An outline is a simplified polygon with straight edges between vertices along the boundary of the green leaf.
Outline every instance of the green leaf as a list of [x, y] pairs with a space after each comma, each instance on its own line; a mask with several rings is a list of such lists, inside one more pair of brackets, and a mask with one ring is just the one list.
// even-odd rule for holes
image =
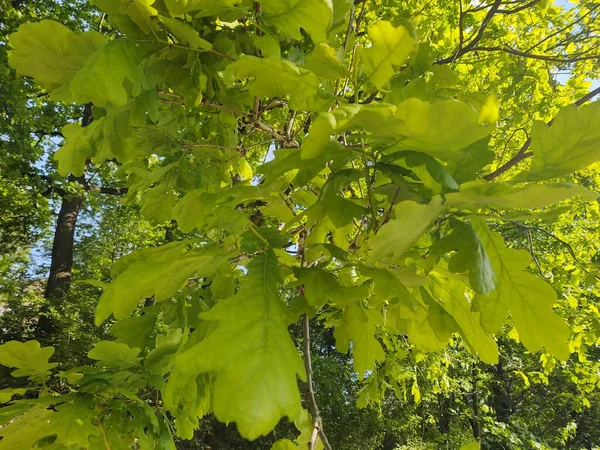
[[497, 331], [504, 322], [509, 311], [522, 342], [530, 351], [535, 352], [543, 346], [558, 358], [566, 361], [569, 357], [569, 348], [567, 344], [570, 334], [569, 327], [553, 312], [552, 306], [557, 300], [556, 292], [550, 285], [524, 270], [531, 262], [531, 257], [527, 251], [507, 248], [501, 235], [492, 231], [481, 221], [472, 220], [472, 225], [490, 259], [497, 278], [497, 289], [489, 294], [476, 297], [476, 305], [481, 314], [482, 325], [490, 333]]
[[163, 16], [159, 16], [159, 19], [181, 43], [187, 44], [194, 49], [200, 49], [208, 51], [212, 49], [212, 44], [204, 39], [200, 37], [200, 33], [187, 23], [179, 20], [167, 18]]
[[309, 70], [319, 77], [327, 80], [334, 81], [349, 76], [347, 68], [336, 52], [334, 48], [324, 43], [320, 43], [314, 47], [316, 48], [306, 58], [305, 64], [303, 67]]
[[121, 0], [121, 6], [119, 9], [120, 12], [128, 15], [131, 19], [144, 33], [149, 34], [157, 27], [152, 21], [152, 18], [158, 14], [158, 10], [151, 6], [155, 3], [155, 0]]
[[354, 201], [340, 196], [333, 191], [329, 191], [320, 196], [317, 202], [305, 210], [301, 215], [297, 216], [297, 221], [306, 215], [307, 223], [311, 225], [328, 218], [335, 227], [341, 228], [352, 223], [354, 218], [363, 216], [368, 214], [368, 209], [358, 204]]
[[87, 159], [91, 157], [93, 153], [88, 141], [88, 130], [78, 124], [70, 123], [63, 127], [62, 132], [65, 139], [64, 145], [55, 153], [54, 158], [58, 163], [58, 171], [61, 176], [65, 177], [69, 174], [79, 177], [83, 175]]
[[118, 319], [123, 319], [134, 310], [137, 305], [142, 299], [154, 296], [157, 301], [163, 301], [174, 295], [179, 289], [183, 288], [188, 279], [195, 273], [204, 276], [212, 276], [218, 268], [218, 261], [228, 257], [217, 249], [197, 249], [187, 250], [186, 245], [190, 242], [182, 241], [172, 243], [155, 248], [150, 248], [136, 251], [115, 267], [118, 271], [118, 276], [113, 272], [116, 278], [103, 293], [98, 303], [96, 311], [96, 324], [100, 324], [112, 314]]
[[480, 445], [479, 442], [472, 442], [465, 444], [460, 447], [460, 450], [478, 450], [480, 449]]
[[166, 334], [160, 334], [156, 336], [156, 343], [155, 348], [144, 358], [144, 369], [150, 373], [163, 376], [169, 371], [171, 367], [170, 362], [173, 356], [179, 348], [183, 335], [181, 328], [170, 328]]
[[425, 351], [438, 351], [442, 349], [446, 342], [438, 339], [430, 324], [428, 308], [421, 300], [413, 295], [405, 286], [403, 282], [404, 274], [399, 270], [380, 269], [361, 266], [360, 273], [372, 278], [374, 293], [382, 299], [388, 300], [386, 307], [384, 327], [389, 331], [399, 335], [408, 334], [408, 338], [416, 347]]
[[495, 158], [495, 153], [489, 149], [489, 136], [487, 136], [471, 144], [455, 153], [452, 157], [448, 159], [448, 163], [446, 168], [452, 176], [459, 184], [475, 179], [477, 174], [486, 166], [492, 162]]
[[158, 184], [145, 192], [140, 201], [140, 207], [141, 213], [153, 223], [155, 224], [159, 224], [169, 221], [173, 216], [173, 209], [177, 202], [178, 197], [170, 186], [169, 181]]
[[[498, 348], [496, 342], [485, 332], [480, 323], [480, 312], [471, 312], [471, 305], [467, 299], [466, 287], [463, 283], [443, 277], [436, 270], [429, 275], [432, 282], [430, 286], [431, 290], [431, 296], [445, 312], [449, 314], [455, 322], [457, 327], [457, 331], [461, 334], [469, 351], [473, 354], [479, 356], [483, 362], [490, 364], [496, 364], [498, 361]], [[430, 323], [435, 330], [435, 328], [430, 319]]]
[[271, 450], [297, 450], [300, 448], [296, 444], [288, 439], [281, 439], [274, 443], [270, 449]]
[[377, 361], [381, 361], [386, 357], [378, 340], [374, 337], [377, 326], [382, 325], [382, 317], [381, 312], [376, 310], [363, 308], [358, 301], [350, 301], [345, 304], [343, 313], [341, 323], [335, 327], [334, 334], [336, 341], [336, 347], [339, 352], [344, 353], [348, 352], [351, 341], [353, 344], [353, 362], [355, 370], [358, 372], [360, 378], [364, 378], [365, 373], [374, 369]]
[[147, 308], [142, 315], [121, 320], [114, 323], [110, 329], [110, 333], [116, 337], [116, 341], [126, 344], [130, 347], [143, 349], [150, 345], [157, 318], [158, 310], [150, 308]]
[[452, 100], [444, 100], [431, 103], [412, 98], [397, 104], [396, 119], [401, 121], [401, 126], [391, 136], [400, 139], [396, 147], [411, 150], [418, 150], [443, 160], [450, 160], [456, 157], [457, 152], [486, 137], [493, 129], [493, 125], [482, 124], [479, 120], [478, 112], [468, 103]]
[[152, 17], [157, 15], [158, 11], [152, 7], [154, 0], [91, 0], [91, 3], [107, 14], [107, 20], [111, 25], [115, 27], [129, 38], [144, 38], [153, 31], [155, 32], [159, 29], [158, 24], [152, 21]]
[[249, 77], [255, 78], [249, 85], [250, 94], [254, 96], [290, 96], [289, 108], [298, 111], [319, 111], [328, 107], [333, 102], [320, 94], [319, 81], [316, 75], [308, 70], [300, 68], [290, 62], [281, 59], [269, 58], [261, 58], [244, 55], [237, 61], [231, 64], [229, 69], [234, 71], [238, 79]]
[[94, 360], [98, 361], [97, 365], [104, 367], [119, 369], [129, 369], [138, 365], [141, 359], [137, 356], [140, 354], [140, 348], [129, 348], [128, 344], [113, 342], [115, 341], [100, 341], [95, 344], [94, 348], [88, 352], [88, 357]]
[[364, 129], [376, 137], [393, 138], [394, 146], [385, 145], [393, 150], [403, 149], [420, 151], [443, 160], [451, 160], [456, 157], [458, 151], [480, 140], [489, 134], [493, 126], [479, 124], [477, 111], [469, 104], [453, 100], [445, 100], [432, 103], [422, 101], [416, 98], [410, 98], [395, 105], [382, 103], [362, 105], [344, 105], [330, 112], [320, 114], [314, 121], [302, 146], [302, 157], [306, 159], [314, 158], [322, 153], [332, 134], [354, 129]]
[[59, 101], [73, 101], [69, 88], [71, 82], [88, 60], [93, 52], [104, 47], [107, 42], [106, 38], [99, 33], [93, 31], [77, 34], [60, 23], [49, 20], [44, 20], [40, 22], [21, 25], [16, 33], [10, 35], [10, 44], [16, 49], [9, 59], [9, 65], [21, 75], [33, 77], [37, 83], [49, 92], [51, 99]]
[[303, 39], [301, 29], [305, 30], [311, 37], [314, 42], [319, 43], [325, 41], [326, 37], [326, 32], [331, 24], [333, 13], [333, 7], [330, 0], [261, 0], [262, 18], [266, 24], [271, 25], [290, 35], [294, 39], [299, 40]]
[[368, 35], [372, 43], [371, 47], [363, 49], [359, 56], [362, 63], [362, 70], [366, 77], [366, 81], [374, 86], [378, 89], [382, 88], [397, 71], [400, 66], [404, 63], [408, 56], [415, 49], [415, 41], [410, 35], [407, 29], [404, 26], [394, 27], [390, 22], [381, 20], [368, 28]]
[[470, 226], [456, 219], [451, 219], [452, 233], [444, 237], [435, 243], [431, 248], [430, 252], [432, 256], [439, 256], [452, 251], [456, 252], [450, 258], [448, 264], [448, 269], [453, 273], [469, 272], [469, 278], [471, 286], [475, 292], [482, 294], [486, 294], [492, 291], [496, 288], [496, 275], [491, 264], [491, 262], [477, 235]]
[[52, 419], [53, 412], [47, 410], [39, 404], [29, 410], [27, 413], [0, 430], [0, 436], [3, 438], [0, 441], [0, 450], [31, 449], [35, 447], [35, 443], [48, 435], [47, 423]]
[[24, 343], [13, 341], [0, 345], [0, 365], [17, 368], [10, 374], [15, 377], [30, 377], [31, 381], [42, 382], [50, 376], [50, 370], [57, 366], [57, 363], [49, 363], [48, 360], [54, 353], [54, 347], [47, 347], [41, 348], [40, 342], [33, 340]]
[[62, 448], [89, 448], [89, 437], [99, 435], [99, 429], [90, 422], [97, 417], [92, 410], [82, 403], [63, 403], [57, 407], [55, 412], [45, 409], [45, 405], [35, 405], [26, 413], [0, 430], [0, 450], [9, 450], [38, 448], [35, 444], [45, 438], [56, 436], [55, 444]]
[[447, 206], [467, 209], [490, 208], [510, 209], [515, 208], [539, 208], [551, 205], [578, 195], [586, 200], [594, 200], [598, 196], [582, 186], [568, 183], [534, 184], [517, 187], [512, 185], [500, 183], [491, 183], [483, 181], [474, 181], [462, 184], [459, 192], [446, 194]]
[[200, 315], [205, 320], [215, 322], [215, 327], [205, 340], [176, 356], [177, 369], [190, 374], [215, 372], [213, 410], [217, 419], [225, 423], [236, 422], [241, 435], [248, 439], [254, 439], [271, 431], [282, 417], [286, 416], [293, 420], [301, 413], [301, 405], [296, 376], [305, 377], [304, 365], [287, 330], [287, 307], [280, 297], [278, 290], [281, 284], [277, 260], [273, 252], [269, 251], [254, 258], [248, 265], [248, 274], [242, 278], [239, 293], [220, 302], [208, 312]]
[[0, 404], [2, 404], [10, 402], [15, 395], [17, 395], [21, 396], [29, 390], [25, 388], [6, 388], [8, 389], [4, 389], [0, 390]]
[[349, 301], [360, 300], [367, 298], [369, 294], [367, 286], [342, 286], [332, 274], [322, 269], [316, 268], [296, 268], [294, 272], [299, 281], [304, 284], [304, 295], [309, 305], [321, 308], [327, 301], [331, 301], [335, 303], [341, 303]]
[[411, 201], [406, 201], [398, 203], [394, 208], [394, 218], [380, 228], [376, 235], [369, 239], [368, 245], [371, 250], [369, 261], [372, 262], [387, 258], [396, 259], [400, 257], [414, 245], [417, 241], [429, 228], [442, 212], [444, 208], [441, 197], [435, 196], [428, 205], [424, 205]]
[[135, 41], [126, 39], [116, 39], [101, 49], [93, 53], [82, 68], [73, 78], [70, 86], [72, 94], [76, 101], [82, 104], [92, 102], [95, 106], [104, 107], [110, 104], [117, 106], [125, 106], [130, 96], [140, 95], [143, 73], [138, 64], [146, 51], [145, 47]]
[[326, 151], [321, 152], [318, 157], [311, 159], [302, 159], [303, 150], [294, 148], [290, 149], [279, 149], [274, 151], [274, 159], [258, 167], [258, 172], [264, 175], [264, 185], [270, 185], [281, 179], [282, 176], [291, 171], [296, 171], [295, 175], [290, 181], [291, 184], [301, 186], [306, 184], [317, 176], [326, 166], [330, 161], [334, 164], [343, 165], [355, 158], [359, 155], [333, 142], [328, 145], [326, 143]]
[[566, 176], [575, 171], [583, 169], [600, 159], [600, 153], [598, 145], [600, 138], [600, 101], [579, 107], [573, 104], [560, 110], [550, 126], [540, 120], [534, 123], [531, 133], [531, 142], [530, 149], [533, 154], [533, 161], [529, 170], [519, 173], [514, 181], [537, 181]]
[[216, 10], [222, 8], [226, 9], [238, 4], [243, 0], [165, 0], [165, 4], [172, 16], [178, 16], [188, 12], [208, 9], [207, 14], [214, 15]]
[[451, 190], [457, 190], [459, 186], [452, 176], [448, 172], [445, 166], [434, 158], [421, 152], [405, 151], [402, 151], [393, 153], [382, 158], [382, 162], [391, 161], [403, 160], [405, 165], [410, 168], [422, 180], [424, 185], [435, 193], [441, 193], [442, 189], [446, 191]]

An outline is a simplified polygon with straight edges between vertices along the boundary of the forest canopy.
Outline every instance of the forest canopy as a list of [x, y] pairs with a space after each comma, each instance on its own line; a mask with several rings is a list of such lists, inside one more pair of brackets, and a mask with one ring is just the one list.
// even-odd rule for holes
[[600, 2], [537, 0], [171, 0], [0, 0], [0, 450], [253, 449], [277, 450], [558, 449], [600, 449], [599, 171], [600, 133]]

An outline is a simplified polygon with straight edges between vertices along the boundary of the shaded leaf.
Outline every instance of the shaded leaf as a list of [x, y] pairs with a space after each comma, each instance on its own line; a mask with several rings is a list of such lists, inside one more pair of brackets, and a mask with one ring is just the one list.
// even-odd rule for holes
[[287, 330], [287, 308], [279, 296], [278, 289], [281, 283], [276, 257], [271, 250], [254, 258], [248, 266], [248, 274], [242, 278], [239, 293], [220, 302], [209, 311], [200, 316], [205, 320], [217, 323], [206, 339], [177, 356], [175, 363], [179, 370], [189, 374], [215, 372], [213, 407], [215, 416], [222, 422], [236, 422], [241, 435], [250, 440], [269, 433], [282, 417], [287, 416], [294, 421], [302, 411], [296, 376], [305, 377], [304, 365]]

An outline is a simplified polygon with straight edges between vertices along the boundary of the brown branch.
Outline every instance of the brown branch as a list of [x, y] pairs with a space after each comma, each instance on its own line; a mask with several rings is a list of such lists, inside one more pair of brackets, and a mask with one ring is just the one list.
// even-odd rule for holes
[[233, 108], [229, 107], [228, 106], [216, 103], [207, 101], [202, 101], [201, 105], [205, 106], [212, 107], [219, 109], [222, 109], [238, 115], [244, 115], [244, 113], [240, 111]]
[[493, 17], [497, 12], [501, 4], [501, 0], [495, 0], [495, 1], [486, 15], [479, 28], [475, 36], [467, 45], [463, 47], [459, 44], [457, 51], [453, 55], [443, 59], [436, 61], [436, 64], [443, 64], [450, 63], [466, 53], [470, 51], [480, 42], [484, 35], [486, 29]]
[[285, 148], [299, 148], [299, 145], [297, 141], [293, 139], [289, 140], [283, 135], [270, 126], [265, 124], [258, 120], [253, 122], [254, 127], [270, 135], [273, 139], [282, 143]]
[[[480, 46], [482, 47], [474, 47], [469, 50], [472, 51], [486, 51], [490, 52], [499, 51], [513, 55], [527, 58], [560, 63], [564, 63], [566, 64], [581, 61], [597, 59], [600, 60], [600, 55], [573, 56], [573, 57], [566, 56], [564, 57], [548, 55], [535, 54], [517, 50], [507, 46], [499, 47], [501, 46], [487, 47]], [[444, 63], [445, 60], [441, 60], [436, 62], [438, 64]]]
[[[527, 151], [531, 144], [531, 139], [529, 136], [519, 151], [508, 161], [489, 174], [488, 174], [483, 177], [486, 181], [490, 181], [496, 178], [510, 169], [523, 160], [533, 156], [533, 153]], [[573, 105], [579, 107], [600, 93], [600, 87], [598, 87], [573, 103]], [[547, 124], [551, 126], [554, 121], [553, 117]]]
[[289, 120], [286, 126], [285, 133], [286, 138], [288, 141], [292, 139], [291, 134], [295, 119], [297, 114], [296, 111], [291, 111], [290, 119]]
[[128, 188], [126, 187], [120, 188], [100, 186], [89, 186], [85, 188], [88, 191], [95, 191], [103, 194], [114, 195], [124, 195], [128, 192]]

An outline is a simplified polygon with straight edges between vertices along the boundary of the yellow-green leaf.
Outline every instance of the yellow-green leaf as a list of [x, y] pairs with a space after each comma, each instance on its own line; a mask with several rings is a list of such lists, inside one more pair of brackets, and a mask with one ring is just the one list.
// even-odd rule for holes
[[213, 407], [216, 418], [225, 423], [236, 422], [240, 434], [249, 439], [254, 439], [271, 431], [284, 415], [294, 421], [300, 415], [302, 410], [296, 375], [305, 378], [304, 365], [287, 330], [287, 308], [278, 291], [281, 282], [276, 256], [271, 250], [254, 258], [248, 266], [248, 273], [241, 281], [239, 293], [220, 302], [208, 312], [200, 315], [204, 320], [214, 322], [214, 328], [206, 339], [177, 356], [175, 364], [180, 371], [190, 374], [215, 372]]
[[341, 323], [335, 327], [334, 334], [336, 341], [336, 349], [342, 353], [348, 352], [351, 341], [353, 344], [352, 351], [354, 368], [358, 372], [359, 377], [363, 378], [366, 372], [374, 369], [376, 362], [381, 361], [386, 357], [379, 342], [375, 337], [376, 327], [382, 324], [382, 317], [381, 312], [373, 309], [365, 309], [356, 301], [349, 301], [344, 307]]
[[552, 311], [552, 306], [557, 300], [556, 292], [549, 284], [524, 270], [531, 262], [531, 255], [526, 251], [507, 248], [501, 235], [492, 231], [481, 221], [473, 220], [472, 224], [479, 237], [481, 243], [490, 259], [497, 278], [497, 288], [489, 294], [476, 296], [476, 307], [481, 313], [482, 326], [489, 332], [496, 332], [504, 322], [509, 312], [522, 342], [530, 351], [535, 352], [543, 346], [558, 358], [565, 360], [569, 358], [568, 340], [570, 335], [569, 327]]
[[100, 33], [93, 31], [77, 34], [58, 22], [46, 20], [36, 23], [29, 23], [20, 26], [17, 32], [10, 35], [10, 43], [15, 49], [9, 59], [9, 64], [21, 75], [33, 77], [37, 83], [49, 92], [51, 99], [61, 101], [72, 101], [72, 97], [69, 87], [71, 82], [95, 51], [104, 47], [108, 41]]
[[361, 53], [362, 70], [366, 77], [366, 81], [374, 86], [378, 89], [382, 88], [397, 71], [400, 66], [404, 63], [408, 56], [415, 49], [415, 41], [410, 35], [407, 29], [403, 26], [395, 27], [388, 21], [380, 21], [368, 28], [368, 34], [372, 43], [371, 47], [363, 49]]
[[380, 228], [376, 235], [369, 239], [368, 245], [371, 250], [369, 260], [372, 262], [387, 258], [396, 259], [401, 256], [412, 247], [415, 243], [429, 228], [435, 219], [440, 215], [444, 208], [440, 197], [436, 195], [428, 205], [419, 204], [412, 201], [406, 201], [398, 203], [394, 208], [394, 218]]
[[321, 111], [333, 102], [322, 96], [319, 91], [319, 81], [316, 75], [308, 70], [300, 68], [285, 60], [273, 58], [259, 58], [252, 56], [244, 56], [230, 65], [230, 69], [234, 71], [238, 78], [251, 77], [255, 79], [249, 85], [250, 94], [257, 96], [290, 96], [289, 105], [290, 109], [301, 111]]
[[277, 28], [288, 34], [294, 39], [301, 40], [303, 36], [300, 30], [303, 29], [309, 34], [314, 42], [323, 42], [326, 38], [326, 32], [331, 24], [333, 13], [333, 6], [330, 0], [261, 0], [262, 17], [264, 22]]

